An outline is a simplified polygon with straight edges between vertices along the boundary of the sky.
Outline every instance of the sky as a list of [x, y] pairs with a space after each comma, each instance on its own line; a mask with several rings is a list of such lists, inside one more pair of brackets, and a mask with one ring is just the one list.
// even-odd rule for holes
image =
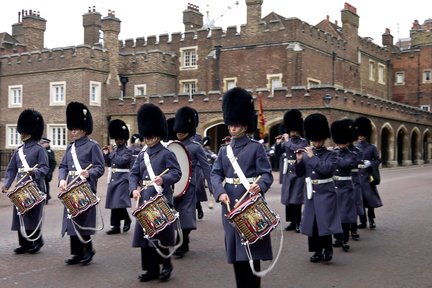
[[[21, 9], [39, 11], [41, 17], [48, 21], [45, 33], [45, 47], [52, 48], [81, 45], [83, 41], [82, 15], [87, 12], [89, 6], [95, 6], [97, 11], [104, 17], [108, 15], [108, 9], [115, 11], [115, 16], [121, 20], [121, 31], [119, 36], [120, 40], [178, 32], [184, 32], [183, 13], [189, 3], [199, 6], [199, 10], [219, 27], [239, 26], [246, 23], [246, 9], [245, 0], [161, 0], [154, 1], [146, 0], [76, 0], [72, 1], [32, 0], [13, 0], [2, 6], [0, 13], [0, 32], [6, 32], [12, 34], [12, 24], [18, 23], [18, 13]], [[405, 2], [390, 0], [303, 0], [299, 1], [285, 0], [263, 0], [262, 11], [262, 18], [272, 11], [286, 18], [295, 17], [312, 25], [316, 25], [328, 15], [333, 23], [337, 21], [341, 27], [340, 12], [346, 2], [357, 8], [357, 13], [360, 17], [359, 36], [364, 37], [371, 37], [376, 44], [381, 45], [381, 38], [386, 28], [390, 29], [395, 42], [401, 38], [408, 38], [412, 23], [417, 19], [421, 25], [427, 19], [432, 18], [432, 0], [413, 0]]]

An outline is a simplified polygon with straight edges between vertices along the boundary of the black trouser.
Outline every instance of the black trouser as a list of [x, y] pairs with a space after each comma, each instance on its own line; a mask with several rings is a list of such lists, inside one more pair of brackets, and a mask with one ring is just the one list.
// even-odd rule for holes
[[115, 209], [111, 209], [111, 213], [110, 222], [111, 226], [119, 228], [121, 220], [125, 220], [125, 223], [130, 223], [131, 221], [130, 217], [128, 213], [127, 208], [113, 208]]
[[[81, 259], [85, 254], [85, 253], [89, 252], [93, 250], [92, 243], [92, 241], [91, 241], [87, 243], [82, 243], [78, 237], [79, 236], [70, 236], [71, 250], [71, 255], [73, 255], [77, 256]], [[83, 240], [87, 241], [91, 239], [91, 235], [82, 235]]]
[[324, 248], [324, 250], [331, 250], [332, 252], [332, 235], [319, 236], [318, 231], [317, 223], [315, 217], [313, 227], [313, 235], [312, 237], [308, 236], [308, 242], [309, 252], [317, 252], [322, 253]]
[[[367, 220], [368, 217], [369, 221], [375, 219], [375, 217], [374, 208], [367, 207], [367, 214], [366, 212], [366, 206], [364, 209], [364, 215], [360, 215], [359, 217], [361, 225], [362, 224], [366, 224]], [[367, 215], [367, 218], [366, 216]]]
[[301, 208], [302, 204], [289, 204], [285, 206], [286, 220], [292, 222], [296, 224], [300, 224], [301, 218]]
[[[192, 229], [182, 229], [183, 241], [181, 245], [178, 249], [178, 250], [186, 252], [189, 251], [189, 235]], [[176, 243], [178, 244], [180, 240], [179, 236], [177, 234], [177, 238]]]
[[45, 178], [46, 194], [47, 198], [46, 198], [47, 200], [51, 199], [50, 192], [50, 181], [49, 181]]
[[352, 223], [342, 223], [342, 227], [343, 233], [334, 234], [334, 237], [335, 239], [344, 243], [347, 243], [349, 240], [349, 235], [351, 224]]
[[[253, 274], [252, 270], [248, 261], [238, 261], [233, 264], [234, 269], [237, 288], [259, 288], [261, 282], [259, 277]], [[255, 271], [260, 271], [260, 261], [258, 260], [254, 260], [253, 263]]]
[[357, 222], [354, 222], [350, 224], [350, 229], [351, 233], [357, 233], [358, 229], [357, 224]]
[[[165, 258], [159, 255], [158, 253], [154, 247], [147, 247], [145, 248], [141, 248], [141, 261], [142, 269], [143, 271], [147, 271], [148, 274], [155, 276], [159, 276], [160, 272], [160, 266], [158, 265], [162, 264], [164, 268], [171, 267], [171, 258]], [[165, 248], [161, 248], [159, 247], [160, 252], [164, 254], [164, 255], [168, 255], [169, 253], [169, 249]]]
[[29, 240], [28, 238], [27, 240], [21, 233], [21, 230], [18, 230], [18, 236], [19, 246], [20, 246], [27, 249], [31, 248], [33, 245], [40, 244], [38, 245], [43, 244], [43, 241], [42, 236], [38, 239], [34, 241], [32, 239], [35, 239], [40, 235], [41, 231], [40, 229], [36, 230], [26, 230], [27, 237], [28, 236], [30, 236], [34, 231], [34, 235], [31, 236]]

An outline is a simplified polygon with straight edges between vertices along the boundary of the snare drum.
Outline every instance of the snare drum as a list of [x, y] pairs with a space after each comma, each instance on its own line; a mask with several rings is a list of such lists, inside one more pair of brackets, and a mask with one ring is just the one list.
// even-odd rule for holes
[[275, 228], [276, 228], [280, 221], [280, 217], [270, 210], [264, 198], [260, 195], [257, 195], [244, 200], [237, 207], [225, 216], [234, 227], [242, 238], [242, 244], [252, 244], [271, 232]]
[[151, 238], [159, 232], [163, 230], [170, 224], [174, 222], [178, 217], [178, 213], [172, 208], [168, 204], [162, 194], [158, 194], [143, 203], [140, 207], [135, 210], [132, 214], [137, 220], [143, 228], [145, 238]]
[[77, 182], [65, 191], [60, 193], [58, 197], [67, 209], [69, 215], [73, 218], [84, 212], [90, 208], [98, 204], [100, 200], [92, 191], [90, 185], [85, 179], [81, 181]]
[[36, 184], [30, 179], [18, 186], [12, 191], [6, 194], [15, 206], [19, 214], [23, 215], [35, 206], [45, 201], [46, 197], [44, 193], [40, 191]]

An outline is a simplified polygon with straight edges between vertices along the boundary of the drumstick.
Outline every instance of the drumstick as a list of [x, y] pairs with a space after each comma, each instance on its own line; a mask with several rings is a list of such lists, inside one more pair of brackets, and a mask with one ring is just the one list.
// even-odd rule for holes
[[139, 204], [140, 196], [139, 194], [136, 200], [136, 204], [135, 211], [139, 206]]
[[[168, 168], [166, 169], [162, 172], [162, 173], [157, 176], [160, 177], [167, 173], [169, 170], [169, 168]], [[141, 191], [145, 190], [148, 186], [154, 183], [154, 181], [153, 179], [150, 183], [150, 184], [144, 186], [140, 191]]]
[[[158, 175], [160, 177], [167, 173], [169, 170], [169, 168], [165, 169], [162, 173]], [[140, 195], [138, 195], [136, 202], [136, 210], [139, 206], [139, 203]], [[140, 192], [145, 189], [146, 189], [147, 186], [143, 187], [140, 191]], [[150, 181], [153, 183], [154, 181], [155, 180]]]
[[228, 212], [231, 212], [230, 205], [229, 207], [229, 202], [225, 202], [225, 203], [227, 207]]
[[[79, 178], [81, 177], [77, 177], [75, 178], [70, 182], [66, 185], [66, 188], [72, 184]], [[87, 171], [94, 165], [91, 163], [83, 170], [81, 171]]]
[[28, 176], [29, 172], [36, 168], [38, 165], [39, 164], [34, 164], [36, 165], [32, 167], [31, 170], [27, 171], [25, 175], [24, 175], [19, 179], [15, 185], [17, 185], [21, 182], [22, 182], [24, 178]]
[[[236, 200], [236, 205], [235, 203], [234, 208], [236, 208], [241, 201], [246, 197], [247, 194], [248, 196], [249, 190], [247, 190], [239, 200]], [[252, 184], [253, 186], [253, 184], [257, 184], [257, 183], [261, 177], [261, 175], [259, 175]]]

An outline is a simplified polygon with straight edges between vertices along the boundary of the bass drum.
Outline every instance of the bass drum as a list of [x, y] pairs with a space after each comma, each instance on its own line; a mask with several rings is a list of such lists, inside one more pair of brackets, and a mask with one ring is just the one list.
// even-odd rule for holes
[[174, 186], [174, 190], [173, 197], [179, 197], [185, 194], [189, 186], [191, 180], [192, 174], [192, 169], [191, 160], [188, 152], [185, 146], [180, 141], [176, 140], [165, 142], [161, 142], [164, 146], [175, 154], [181, 170], [182, 174], [181, 178]]

